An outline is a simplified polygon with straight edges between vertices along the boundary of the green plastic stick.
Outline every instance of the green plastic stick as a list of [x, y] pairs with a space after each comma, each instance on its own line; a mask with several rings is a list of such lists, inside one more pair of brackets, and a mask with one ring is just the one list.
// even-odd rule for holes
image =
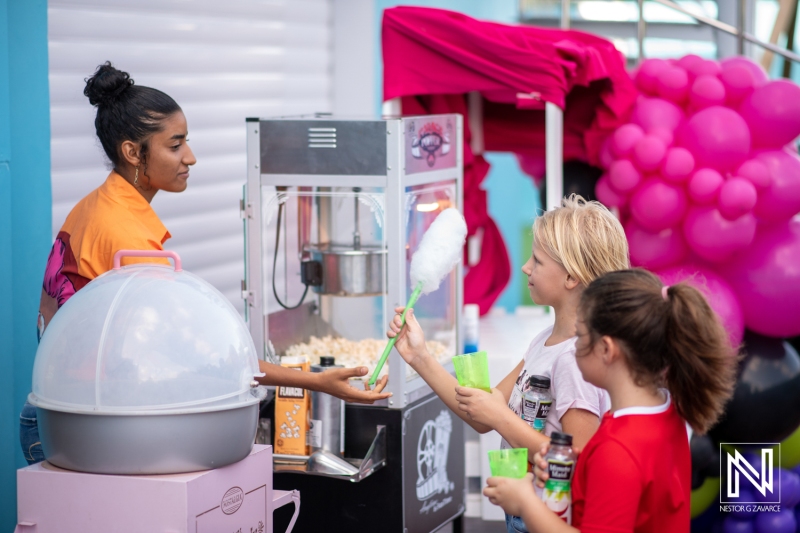
[[[370, 387], [374, 386], [377, 380], [378, 376], [384, 365], [392, 348], [394, 347], [397, 337], [396, 335], [395, 337], [391, 338], [384, 351], [370, 379], [369, 383]], [[401, 316], [402, 323], [401, 328], [405, 325], [405, 320], [406, 314], [415, 304], [420, 296], [423, 284], [419, 282], [412, 293]]]

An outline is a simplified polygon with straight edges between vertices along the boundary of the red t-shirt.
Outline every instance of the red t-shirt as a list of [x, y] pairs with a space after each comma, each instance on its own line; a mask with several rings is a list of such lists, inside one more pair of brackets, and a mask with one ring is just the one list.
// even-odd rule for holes
[[587, 444], [578, 462], [572, 486], [573, 506], [573, 525], [583, 533], [603, 532], [610, 533], [634, 532], [639, 533], [689, 533], [690, 523], [691, 458], [686, 425], [669, 399], [664, 405], [655, 407], [636, 407], [605, 414], [598, 430]]

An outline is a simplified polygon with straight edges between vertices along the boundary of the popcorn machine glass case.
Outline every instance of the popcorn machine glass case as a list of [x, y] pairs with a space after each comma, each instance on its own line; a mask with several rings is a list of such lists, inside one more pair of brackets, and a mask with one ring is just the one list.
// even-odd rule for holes
[[[444, 208], [462, 208], [462, 119], [459, 114], [372, 120], [343, 120], [326, 117], [306, 117], [286, 119], [247, 119], [248, 173], [243, 210], [245, 222], [246, 275], [243, 287], [247, 321], [260, 357], [268, 360], [275, 355], [308, 355], [313, 365], [324, 355], [334, 355], [338, 364], [368, 366], [371, 373], [387, 341], [385, 333], [396, 306], [404, 305], [411, 292], [408, 266], [425, 230]], [[430, 352], [452, 371], [451, 357], [461, 352], [460, 311], [462, 304], [462, 278], [460, 266], [446, 277], [438, 290], [418, 300], [414, 311], [424, 330]], [[394, 350], [382, 372], [390, 375], [388, 390], [394, 393], [386, 406], [400, 409], [431, 391]]]

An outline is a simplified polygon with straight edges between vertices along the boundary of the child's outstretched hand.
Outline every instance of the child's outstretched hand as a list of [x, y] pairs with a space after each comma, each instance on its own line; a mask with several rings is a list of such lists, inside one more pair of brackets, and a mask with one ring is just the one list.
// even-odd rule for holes
[[487, 487], [483, 489], [483, 494], [488, 498], [490, 502], [501, 507], [507, 514], [515, 516], [521, 516], [525, 508], [530, 506], [532, 501], [537, 498], [533, 486], [533, 476], [529, 472], [525, 477], [518, 479], [499, 477], [491, 477], [487, 479]]
[[394, 317], [390, 324], [390, 328], [387, 332], [387, 337], [390, 338], [398, 337], [394, 346], [406, 362], [413, 367], [417, 359], [427, 354], [424, 335], [421, 327], [415, 318], [413, 308], [410, 308], [405, 318], [405, 325], [403, 325], [401, 316], [405, 308], [403, 307], [396, 307]]
[[491, 393], [475, 388], [456, 386], [455, 391], [459, 409], [467, 414], [472, 421], [494, 428], [497, 424], [498, 418], [508, 410], [506, 397], [497, 389], [492, 389]]

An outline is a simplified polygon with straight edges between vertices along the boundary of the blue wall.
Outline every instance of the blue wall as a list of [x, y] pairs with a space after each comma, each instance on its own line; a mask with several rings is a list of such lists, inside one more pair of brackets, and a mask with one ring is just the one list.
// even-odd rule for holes
[[16, 522], [16, 469], [26, 464], [20, 450], [18, 432], [19, 411], [30, 389], [32, 367], [36, 349], [36, 320], [44, 268], [51, 244], [50, 134], [49, 107], [47, 28], [47, 0], [0, 0], [0, 531], [12, 531]]
[[[528, 231], [540, 206], [539, 198], [532, 181], [519, 168], [512, 154], [490, 153], [485, 156], [493, 167], [481, 187], [487, 191], [489, 212], [498, 225], [507, 245], [512, 266], [512, 278], [496, 304], [512, 312], [519, 305], [532, 304], [529, 297], [523, 302], [521, 265], [526, 261], [531, 251], [522, 249], [523, 232]], [[380, 114], [380, 104], [382, 100], [382, 78], [383, 74], [380, 37], [381, 22], [384, 9], [398, 5], [413, 5], [454, 10], [479, 19], [505, 23], [516, 23], [518, 16], [518, 0], [437, 0], [398, 2], [376, 0], [375, 43], [377, 65], [375, 86], [377, 107], [376, 113]]]
[[502, 307], [512, 313], [519, 305], [534, 305], [527, 291], [527, 279], [521, 271], [521, 267], [531, 255], [530, 238], [533, 221], [540, 208], [540, 198], [531, 178], [521, 171], [514, 155], [509, 153], [488, 153], [484, 155], [491, 165], [491, 170], [481, 186], [487, 192], [489, 213], [500, 228], [508, 250], [511, 263], [511, 280], [495, 305]]

